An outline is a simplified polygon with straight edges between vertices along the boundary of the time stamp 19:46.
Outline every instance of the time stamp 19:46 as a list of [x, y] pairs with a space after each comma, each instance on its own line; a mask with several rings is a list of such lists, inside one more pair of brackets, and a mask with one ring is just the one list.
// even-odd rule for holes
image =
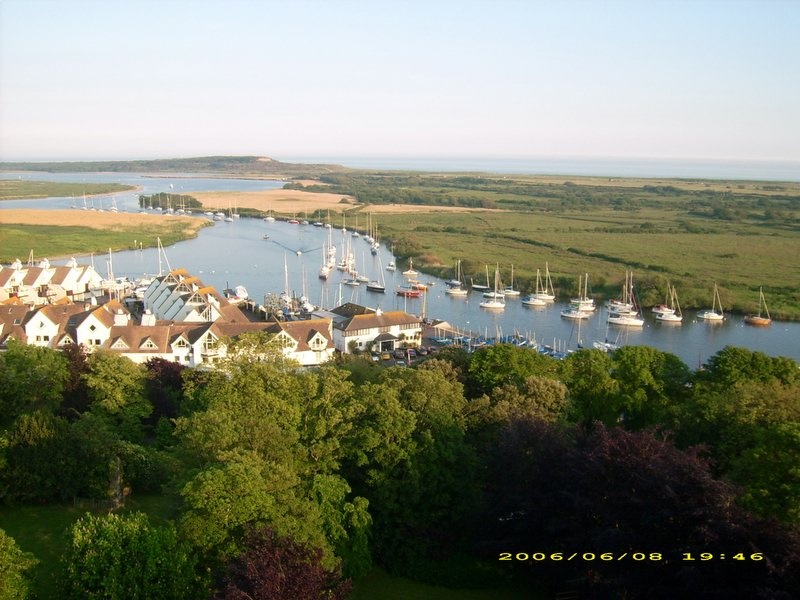
[[[566, 553], [562, 552], [546, 553], [539, 552], [529, 553], [521, 552], [517, 553], [501, 552], [498, 557], [499, 561], [541, 562], [546, 561], [582, 561], [586, 562], [599, 561], [617, 561], [656, 562], [666, 560], [664, 553], [654, 552], [625, 552], [619, 553], [607, 552], [603, 553], [587, 552]], [[679, 561], [721, 561], [725, 560], [740, 561], [761, 561], [765, 559], [763, 553], [739, 553], [686, 552], [675, 556]]]

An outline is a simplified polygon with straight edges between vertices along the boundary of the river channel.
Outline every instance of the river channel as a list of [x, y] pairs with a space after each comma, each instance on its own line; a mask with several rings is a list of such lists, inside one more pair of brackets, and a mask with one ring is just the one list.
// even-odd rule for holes
[[[398, 309], [451, 323], [452, 327], [490, 337], [518, 333], [559, 349], [570, 350], [597, 340], [652, 346], [678, 356], [692, 369], [729, 344], [800, 361], [800, 323], [776, 322], [764, 329], [745, 326], [740, 315], [728, 316], [722, 324], [696, 320], [694, 312], [686, 311], [682, 326], [662, 324], [645, 313], [646, 324], [640, 330], [608, 326], [603, 308], [584, 322], [565, 321], [559, 313], [566, 306], [557, 302], [541, 309], [522, 305], [518, 299], [508, 298], [503, 311], [488, 311], [478, 306], [482, 296], [475, 291], [462, 298], [445, 295], [445, 281], [421, 273], [418, 279], [431, 284], [424, 299], [397, 297], [394, 289], [406, 281], [400, 272], [407, 267], [401, 263], [393, 274], [384, 268], [393, 258], [385, 244], [374, 257], [364, 240], [342, 230], [342, 223], [334, 223], [332, 228], [242, 218], [231, 222], [219, 221], [201, 231], [198, 237], [166, 248], [165, 254], [171, 268], [184, 268], [219, 290], [243, 284], [256, 302], [263, 302], [264, 295], [288, 290], [305, 295], [315, 304], [328, 308], [345, 301], [388, 310]], [[138, 193], [212, 191], [252, 191], [280, 188], [284, 183], [277, 181], [188, 177], [153, 177], [136, 174], [104, 173], [2, 173], [0, 177], [58, 181], [115, 182], [139, 186], [142, 190], [114, 195], [119, 211], [138, 212]], [[349, 243], [355, 256], [358, 270], [372, 279], [385, 278], [386, 294], [369, 293], [364, 286], [343, 286], [340, 271], [333, 271], [327, 282], [318, 278], [323, 246], [329, 235], [339, 251]], [[80, 262], [94, 261], [96, 269], [105, 275], [111, 265], [114, 276], [140, 277], [168, 267], [155, 248], [115, 252], [109, 256], [81, 257]], [[67, 209], [73, 204], [73, 197], [1, 202], [0, 208], [28, 208]], [[507, 273], [511, 265], [499, 265]], [[129, 240], [131, 249], [138, 240]]]

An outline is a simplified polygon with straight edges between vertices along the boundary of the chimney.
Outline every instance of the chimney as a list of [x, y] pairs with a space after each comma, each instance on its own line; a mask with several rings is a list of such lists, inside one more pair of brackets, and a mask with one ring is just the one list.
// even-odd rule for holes
[[114, 315], [114, 326], [124, 326], [128, 325], [130, 319], [128, 315], [121, 309], [117, 309], [116, 313]]
[[156, 318], [152, 311], [148, 309], [142, 314], [141, 321], [141, 326], [156, 326]]

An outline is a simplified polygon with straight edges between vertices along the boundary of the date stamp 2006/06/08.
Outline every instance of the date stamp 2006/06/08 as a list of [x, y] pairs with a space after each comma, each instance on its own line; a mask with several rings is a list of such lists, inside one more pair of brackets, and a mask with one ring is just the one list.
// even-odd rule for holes
[[[617, 561], [656, 562], [668, 560], [673, 557], [666, 557], [664, 553], [656, 552], [624, 552], [620, 553], [608, 552], [555, 552], [551, 553], [537, 552], [530, 553], [522, 552], [515, 553], [509, 552], [499, 552], [498, 561], [542, 562], [547, 561], [582, 561], [586, 562], [599, 561]], [[675, 561], [761, 561], [765, 559], [763, 553], [750, 553], [736, 552], [732, 553], [716, 552], [685, 552], [674, 556]]]

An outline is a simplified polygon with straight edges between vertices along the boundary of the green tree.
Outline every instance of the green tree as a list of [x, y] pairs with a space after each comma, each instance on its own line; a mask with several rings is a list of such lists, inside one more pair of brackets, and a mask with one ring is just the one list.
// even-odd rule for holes
[[381, 385], [363, 387], [359, 395], [368, 409], [358, 427], [363, 436], [358, 468], [348, 471], [358, 494], [369, 498], [373, 521], [373, 539], [377, 561], [389, 570], [413, 574], [418, 577], [434, 578], [441, 569], [444, 557], [458, 552], [465, 525], [474, 509], [476, 498], [475, 480], [476, 458], [465, 437], [465, 413], [467, 406], [460, 383], [446, 379], [438, 370], [390, 369], [383, 373]]
[[63, 560], [62, 597], [78, 599], [124, 598], [131, 600], [159, 600], [193, 599], [207, 594], [208, 585], [195, 573], [195, 559], [179, 542], [174, 527], [170, 524], [162, 526], [152, 525], [144, 513], [133, 513], [128, 515], [113, 514], [98, 516], [87, 514], [72, 526], [68, 545]]
[[38, 410], [30, 414], [22, 414], [16, 421], [10, 432], [6, 452], [7, 467], [1, 471], [4, 489], [4, 494], [18, 501], [29, 502], [43, 502], [68, 498], [74, 490], [72, 486], [74, 480], [70, 475], [74, 473], [78, 464], [69, 437], [69, 424], [63, 419], [43, 410]]
[[646, 346], [624, 346], [613, 353], [613, 366], [611, 374], [618, 384], [623, 423], [630, 428], [639, 428], [663, 423], [675, 406], [681, 402], [686, 393], [686, 387], [690, 379], [690, 370], [677, 356]]
[[29, 553], [23, 552], [12, 537], [8, 536], [4, 530], [0, 529], [0, 598], [7, 600], [23, 600], [29, 597], [32, 584], [30, 571], [39, 562]]
[[301, 373], [286, 370], [282, 361], [244, 359], [227, 361], [225, 377], [211, 377], [204, 386], [193, 392], [195, 404], [206, 408], [177, 419], [176, 432], [181, 444], [177, 450], [190, 474], [181, 491], [186, 509], [180, 526], [192, 544], [216, 561], [224, 561], [240, 550], [247, 527], [268, 525], [279, 533], [322, 549], [328, 566], [334, 566], [337, 554], [353, 562], [344, 566], [350, 572], [360, 572], [359, 564], [369, 564], [365, 541], [369, 521], [366, 500], [350, 497], [350, 486], [337, 475], [341, 462], [354, 451], [353, 423], [362, 411], [345, 372], [327, 368]]
[[519, 386], [508, 384], [495, 388], [491, 394], [492, 414], [495, 421], [506, 422], [513, 419], [539, 419], [549, 422], [559, 420], [566, 415], [569, 405], [567, 387], [560, 381], [543, 377], [530, 376]]
[[611, 375], [613, 362], [608, 353], [594, 349], [580, 349], [562, 362], [561, 369], [562, 376], [569, 390], [572, 404], [572, 420], [587, 423], [597, 420], [607, 424], [612, 424], [618, 421], [622, 408], [618, 393], [620, 384]]
[[476, 351], [470, 360], [468, 384], [471, 394], [479, 395], [484, 393], [488, 394], [496, 387], [506, 384], [521, 385], [527, 377], [534, 376], [552, 377], [556, 375], [557, 363], [555, 359], [526, 348], [521, 348], [511, 344], [500, 344]]
[[800, 382], [800, 373], [795, 362], [784, 357], [771, 357], [762, 352], [731, 346], [726, 346], [707, 361], [705, 368], [695, 373], [695, 383], [706, 387], [726, 389], [742, 382], [767, 382], [776, 380], [783, 384], [790, 385]]
[[90, 411], [105, 421], [109, 428], [117, 433], [124, 439], [136, 442], [142, 440], [144, 435], [144, 420], [152, 413], [152, 405], [147, 397], [145, 368], [116, 353], [108, 351], [97, 351], [88, 358], [88, 372], [83, 376], [92, 402]]
[[63, 398], [63, 394], [68, 377], [67, 360], [56, 350], [24, 344], [13, 339], [8, 342], [8, 349], [0, 354], [0, 426], [8, 426], [18, 415], [40, 409], [55, 412]]
[[767, 517], [774, 517], [791, 524], [800, 524], [800, 422], [789, 422], [756, 429], [753, 434], [753, 444], [732, 460], [730, 475], [733, 480], [746, 488], [741, 499], [743, 505], [756, 514]]

